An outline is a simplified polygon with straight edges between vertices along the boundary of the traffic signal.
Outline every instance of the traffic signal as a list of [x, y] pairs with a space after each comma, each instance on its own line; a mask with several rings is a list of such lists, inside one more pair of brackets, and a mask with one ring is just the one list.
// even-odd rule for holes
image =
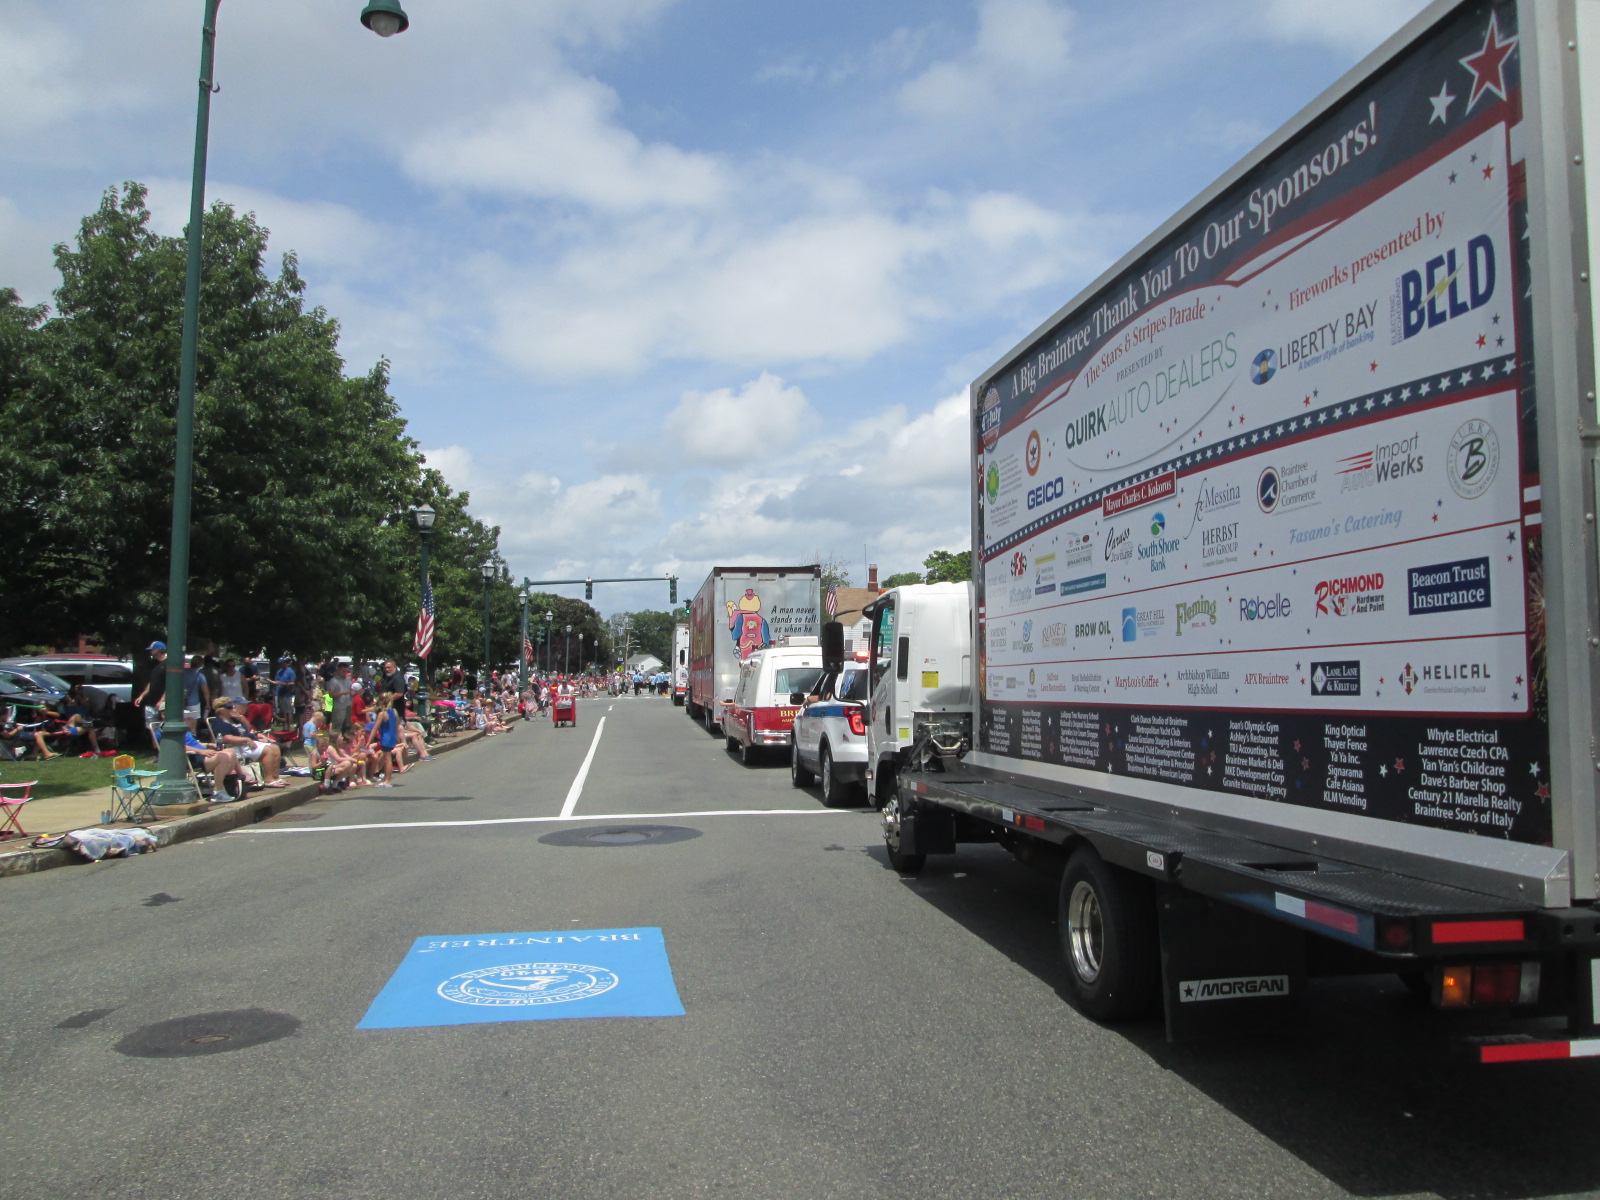
[[675, 607], [677, 603], [677, 597], [678, 580], [676, 576], [669, 576], [669, 603]]
[[593, 582], [592, 578], [585, 579], [585, 600], [593, 600]]

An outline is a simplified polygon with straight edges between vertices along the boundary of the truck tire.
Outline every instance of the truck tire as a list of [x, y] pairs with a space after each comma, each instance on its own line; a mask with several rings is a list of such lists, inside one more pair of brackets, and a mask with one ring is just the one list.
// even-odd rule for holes
[[901, 874], [910, 876], [918, 874], [925, 864], [927, 855], [903, 853], [900, 848], [899, 826], [901, 817], [906, 810], [897, 780], [891, 783], [887, 799], [882, 809], [882, 816], [886, 852], [892, 868]]
[[796, 788], [805, 788], [815, 782], [815, 776], [810, 770], [803, 766], [796, 746], [791, 749], [791, 785]]
[[745, 742], [739, 742], [737, 746], [737, 755], [742, 766], [753, 767], [757, 765], [763, 756], [762, 752], [755, 747], [753, 743]]
[[1154, 896], [1148, 881], [1132, 873], [1106, 864], [1091, 847], [1081, 845], [1070, 857], [1062, 878], [1058, 911], [1058, 927], [1068, 970], [1069, 999], [1083, 1014], [1103, 1023], [1130, 1020], [1148, 1015], [1159, 1002], [1159, 942]]
[[837, 773], [830, 748], [827, 743], [823, 742], [820, 749], [818, 774], [821, 785], [821, 798], [825, 807], [833, 808], [849, 805], [854, 799], [854, 790], [851, 785], [840, 780]]

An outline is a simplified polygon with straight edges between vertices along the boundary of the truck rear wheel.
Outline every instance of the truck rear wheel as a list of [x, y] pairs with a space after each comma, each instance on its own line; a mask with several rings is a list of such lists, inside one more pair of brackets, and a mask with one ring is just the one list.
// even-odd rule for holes
[[751, 767], [756, 766], [762, 757], [762, 752], [752, 743], [740, 741], [737, 745], [737, 755], [742, 766]]
[[891, 867], [903, 875], [917, 875], [926, 863], [926, 855], [919, 853], [906, 853], [901, 850], [901, 819], [909, 811], [898, 787], [898, 782], [894, 781], [890, 787], [887, 799], [882, 809], [882, 818], [886, 851]]
[[1107, 865], [1091, 847], [1082, 846], [1072, 853], [1062, 878], [1057, 921], [1069, 973], [1069, 998], [1081, 1012], [1097, 1021], [1112, 1022], [1147, 1016], [1159, 1000], [1159, 945], [1154, 897], [1149, 882], [1133, 873]]

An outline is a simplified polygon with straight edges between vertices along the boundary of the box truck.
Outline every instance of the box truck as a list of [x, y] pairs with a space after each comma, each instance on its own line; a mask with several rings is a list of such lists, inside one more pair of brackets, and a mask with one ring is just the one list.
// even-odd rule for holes
[[1480, 1062], [1600, 1055], [1596, 670], [1600, 647], [1596, 512], [1600, 501], [1590, 229], [1600, 217], [1585, 166], [1600, 150], [1600, 4], [1593, 0], [1433, 4], [979, 377], [970, 388], [974, 577], [969, 594], [917, 586], [891, 590], [872, 605], [870, 784], [892, 863], [906, 873], [968, 841], [994, 841], [1061, 872], [1059, 923], [1071, 995], [1084, 1012], [1107, 1021], [1161, 1008], [1174, 1039], [1293, 1005], [1312, 975], [1394, 971], [1439, 1008], [1496, 1016], [1496, 1031], [1471, 1043]]
[[689, 617], [689, 689], [686, 707], [689, 717], [704, 723], [713, 736], [725, 737], [721, 724], [723, 704], [731, 701], [739, 679], [741, 664], [756, 651], [787, 635], [818, 636], [820, 627], [820, 565], [780, 567], [713, 567], [691, 603]]

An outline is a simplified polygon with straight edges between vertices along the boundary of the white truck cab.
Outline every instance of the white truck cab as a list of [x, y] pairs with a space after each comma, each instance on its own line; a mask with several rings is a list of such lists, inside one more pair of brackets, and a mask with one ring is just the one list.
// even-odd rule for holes
[[822, 674], [823, 661], [817, 635], [792, 635], [765, 649], [755, 651], [743, 662], [732, 699], [724, 704], [721, 723], [728, 749], [737, 752], [742, 763], [750, 766], [771, 750], [789, 750], [794, 717]]
[[973, 673], [972, 584], [963, 582], [909, 585], [888, 590], [863, 611], [873, 621], [869, 677], [867, 789], [874, 804], [881, 807], [888, 797], [899, 769], [909, 761], [932, 754], [948, 756], [970, 747]]

